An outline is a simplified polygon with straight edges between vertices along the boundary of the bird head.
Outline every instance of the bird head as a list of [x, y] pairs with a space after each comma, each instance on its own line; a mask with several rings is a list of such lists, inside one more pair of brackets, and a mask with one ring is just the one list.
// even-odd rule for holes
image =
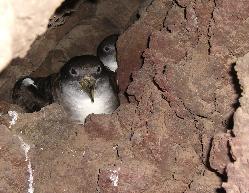
[[118, 39], [118, 35], [116, 33], [105, 38], [99, 45], [97, 49], [97, 54], [100, 59], [104, 65], [105, 66], [109, 68], [110, 70], [115, 72], [118, 66], [117, 67], [116, 52], [116, 43]]
[[60, 76], [62, 81], [70, 81], [75, 83], [78, 84], [83, 92], [87, 93], [87, 94], [93, 103], [94, 101], [94, 92], [96, 83], [98, 79], [102, 76], [104, 69], [104, 67], [102, 63], [96, 56], [88, 55], [84, 55], [82, 56], [78, 56], [74, 57], [67, 62], [62, 68], [60, 72]]

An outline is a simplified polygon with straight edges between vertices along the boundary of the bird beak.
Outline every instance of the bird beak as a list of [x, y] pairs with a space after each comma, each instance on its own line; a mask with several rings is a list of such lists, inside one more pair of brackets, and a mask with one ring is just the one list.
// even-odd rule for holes
[[86, 76], [82, 78], [79, 83], [80, 83], [82, 90], [84, 90], [89, 96], [92, 102], [94, 102], [94, 92], [96, 80], [94, 77], [90, 76]]

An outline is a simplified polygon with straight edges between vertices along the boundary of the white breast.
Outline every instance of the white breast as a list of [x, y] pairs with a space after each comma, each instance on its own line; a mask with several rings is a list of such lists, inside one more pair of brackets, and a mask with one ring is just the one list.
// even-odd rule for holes
[[72, 119], [75, 120], [79, 121], [84, 124], [85, 119], [88, 115], [93, 113], [96, 114], [111, 114], [116, 108], [116, 106], [112, 104], [116, 102], [112, 100], [117, 100], [117, 99], [114, 92], [112, 88], [109, 84], [105, 83], [96, 87], [98, 88], [95, 90], [94, 97], [94, 102], [92, 102], [88, 95], [79, 89], [77, 89], [69, 83], [62, 85], [62, 104], [65, 108], [70, 114]]

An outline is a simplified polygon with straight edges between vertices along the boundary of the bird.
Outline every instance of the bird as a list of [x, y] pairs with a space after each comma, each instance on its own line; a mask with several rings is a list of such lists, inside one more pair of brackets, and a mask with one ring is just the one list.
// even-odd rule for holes
[[84, 122], [87, 115], [94, 113], [95, 114], [110, 114], [119, 106], [118, 91], [115, 79], [115, 74], [104, 66], [102, 62], [95, 56], [91, 55], [85, 55], [81, 56], [77, 56], [69, 60], [61, 69], [58, 81], [59, 81], [59, 85], [54, 93], [55, 99], [57, 101], [65, 107], [66, 111], [70, 113], [72, 119], [80, 122]]
[[[105, 67], [98, 57], [91, 55], [83, 55], [81, 56], [75, 56], [65, 63], [58, 73], [45, 77], [37, 78], [25, 77], [17, 81], [13, 91], [13, 98], [15, 102], [24, 105], [30, 112], [38, 110], [44, 105], [50, 104], [57, 101], [65, 110], [71, 119], [80, 124], [84, 124], [86, 117], [90, 114], [110, 114], [119, 106], [118, 89], [115, 79], [115, 73]], [[29, 94], [24, 95], [26, 90]], [[32, 108], [30, 104], [35, 104]]]
[[118, 67], [116, 55], [117, 55], [116, 47], [116, 43], [118, 39], [119, 35], [117, 34], [113, 34], [109, 36], [108, 36], [102, 40], [102, 41], [98, 46], [97, 51], [97, 55], [104, 65], [105, 66], [110, 70], [114, 72], [116, 71]]
[[29, 76], [25, 76], [18, 79], [18, 80], [15, 84], [12, 93], [12, 99], [14, 103], [19, 105], [19, 106], [23, 107], [26, 112], [30, 113], [41, 110], [41, 108], [52, 103], [54, 100], [53, 101], [52, 90], [52, 85], [55, 74], [53, 74], [46, 77], [37, 77], [37, 78]]

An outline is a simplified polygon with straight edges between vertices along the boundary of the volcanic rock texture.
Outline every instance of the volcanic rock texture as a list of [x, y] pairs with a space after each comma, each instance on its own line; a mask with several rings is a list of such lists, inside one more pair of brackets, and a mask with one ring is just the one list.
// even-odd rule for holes
[[249, 58], [248, 52], [244, 57], [238, 59], [236, 68], [240, 81], [243, 91], [243, 96], [240, 100], [241, 107], [236, 111], [234, 118], [235, 123], [233, 131], [234, 137], [230, 141], [231, 153], [236, 163], [229, 163], [227, 167], [228, 178], [228, 182], [223, 184], [228, 193], [236, 192], [248, 192], [249, 190], [248, 184], [249, 170], [248, 160], [249, 158], [248, 151], [249, 147], [248, 136], [249, 138], [248, 129], [248, 117], [249, 119], [248, 104], [249, 104], [248, 99], [249, 93], [248, 88]]
[[[158, 0], [141, 2], [132, 0], [128, 1], [115, 1], [108, 0], [95, 3], [86, 2], [75, 8], [85, 11], [72, 12], [71, 16], [51, 21], [49, 30], [34, 43], [27, 57], [22, 60], [14, 61], [6, 71], [1, 74], [1, 98], [10, 102], [10, 89], [16, 79], [22, 75], [31, 73], [35, 76], [45, 75], [58, 71], [65, 60], [73, 56], [86, 53], [95, 54], [97, 44], [105, 36], [115, 32], [122, 32], [117, 44], [119, 68], [117, 73], [121, 93], [127, 97], [129, 102], [125, 102], [111, 115], [89, 115], [84, 126], [73, 124], [59, 104], [52, 104], [35, 113], [23, 113], [21, 109], [2, 100], [0, 106], [3, 113], [1, 117], [0, 160], [0, 192], [26, 192], [34, 187], [34, 192], [59, 193], [63, 192], [76, 193], [100, 192], [109, 193], [200, 193], [222, 192], [222, 185], [227, 173], [229, 179], [223, 186], [230, 192], [248, 192], [245, 179], [248, 171], [240, 168], [248, 168], [248, 155], [241, 153], [247, 150], [247, 136], [243, 134], [247, 128], [247, 83], [246, 74], [248, 70], [248, 57], [237, 59], [247, 53], [249, 48], [249, 11], [249, 4], [245, 1]], [[242, 106], [236, 113], [234, 136], [230, 135], [233, 124], [233, 114], [238, 105], [240, 91], [234, 67], [237, 61], [244, 95], [240, 102]], [[134, 16], [139, 18], [136, 22], [126, 29], [134, 20]], [[28, 144], [30, 148], [28, 152], [24, 144]], [[123, 13], [126, 9], [128, 14]]]
[[[219, 136], [219, 140], [214, 140], [213, 143], [212, 153], [217, 159], [213, 159], [214, 166], [217, 170], [226, 168], [228, 178], [227, 182], [223, 183], [223, 187], [225, 188], [227, 193], [234, 193], [249, 192], [248, 183], [248, 176], [249, 168], [248, 161], [249, 157], [248, 152], [249, 144], [248, 140], [249, 136], [248, 131], [248, 119], [249, 115], [248, 110], [248, 89], [249, 57], [248, 53], [244, 56], [239, 58], [236, 62], [236, 69], [240, 82], [241, 87], [243, 91], [242, 96], [239, 100], [241, 107], [239, 107], [234, 116], [234, 128], [230, 134], [222, 134]], [[220, 154], [226, 150], [231, 157], [230, 161], [219, 158], [225, 157]], [[218, 145], [221, 143], [227, 145]]]

